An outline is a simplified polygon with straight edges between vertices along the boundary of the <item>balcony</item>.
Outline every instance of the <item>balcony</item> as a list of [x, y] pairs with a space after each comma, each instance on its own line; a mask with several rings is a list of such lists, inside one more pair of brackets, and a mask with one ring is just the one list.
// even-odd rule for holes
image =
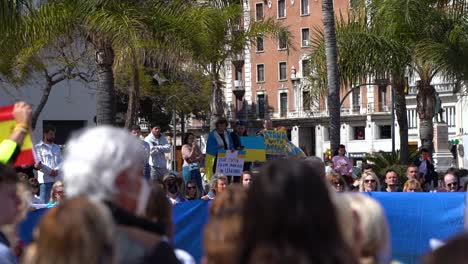
[[[447, 83], [443, 84], [435, 84], [433, 85], [437, 93], [454, 93], [456, 89], [456, 84], [454, 83]], [[410, 86], [409, 88], [408, 95], [417, 95], [418, 91], [417, 86]]]

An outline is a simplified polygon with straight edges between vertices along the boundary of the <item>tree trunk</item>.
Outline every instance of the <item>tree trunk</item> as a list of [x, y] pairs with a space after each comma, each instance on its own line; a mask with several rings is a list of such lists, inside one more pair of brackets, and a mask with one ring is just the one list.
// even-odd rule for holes
[[96, 52], [97, 81], [97, 91], [96, 96], [97, 106], [96, 110], [97, 116], [97, 124], [99, 125], [106, 124], [110, 125], [114, 125], [116, 121], [115, 118], [115, 112], [116, 107], [115, 100], [114, 79], [112, 66], [114, 62], [114, 52], [111, 45], [106, 41], [101, 41], [100, 45], [97, 45]]
[[433, 151], [433, 126], [434, 108], [436, 100], [435, 91], [434, 87], [430, 83], [422, 80], [417, 83], [418, 88], [417, 101], [417, 111], [419, 116], [420, 122], [420, 137], [422, 148], [427, 148], [431, 154]]
[[133, 79], [132, 84], [129, 88], [129, 99], [126, 116], [125, 127], [129, 129], [134, 125], [136, 125], [138, 120], [139, 105], [140, 93], [140, 85], [138, 65], [136, 55], [134, 49], [132, 52], [132, 61]]
[[219, 77], [214, 77], [211, 83], [211, 94], [212, 96], [210, 104], [211, 117], [210, 128], [214, 130], [214, 123], [215, 123], [217, 119], [224, 116], [224, 101], [222, 87], [222, 83], [219, 79]]
[[45, 106], [47, 102], [52, 88], [54, 84], [51, 79], [46, 70], [45, 72], [46, 84], [40, 101], [33, 113], [32, 118], [32, 129], [34, 130], [36, 126], [39, 116]]
[[324, 30], [325, 48], [326, 54], [327, 74], [328, 96], [328, 107], [330, 119], [330, 146], [333, 151], [337, 149], [340, 143], [340, 107], [339, 90], [340, 92], [339, 75], [337, 61], [337, 50], [334, 13], [333, 0], [322, 0], [322, 7]]
[[399, 128], [400, 142], [400, 164], [408, 164], [409, 160], [408, 159], [409, 155], [408, 136], [408, 124], [407, 115], [406, 100], [404, 92], [405, 85], [404, 78], [399, 80], [392, 80], [392, 89], [394, 89], [395, 96], [394, 100], [395, 107], [395, 111]]

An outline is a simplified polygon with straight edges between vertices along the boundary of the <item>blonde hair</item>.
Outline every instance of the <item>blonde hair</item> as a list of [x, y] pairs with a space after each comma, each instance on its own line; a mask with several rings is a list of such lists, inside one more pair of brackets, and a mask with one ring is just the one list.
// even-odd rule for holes
[[218, 180], [224, 180], [228, 185], [228, 178], [224, 174], [216, 173], [215, 175], [214, 173], [212, 180], [211, 179], [211, 184], [210, 188], [214, 195], [215, 194], [216, 196], [217, 192], [217, 188]]
[[89, 264], [114, 263], [114, 250], [113, 239], [114, 225], [109, 211], [102, 204], [94, 202], [84, 197], [77, 197], [63, 202], [59, 205], [51, 209], [45, 214], [40, 223], [35, 238], [35, 242], [27, 250], [23, 264], [45, 264], [49, 263], [62, 264], [75, 264], [84, 263]]
[[53, 185], [51, 191], [50, 198], [49, 202], [52, 203], [53, 203], [57, 202], [57, 200], [55, 196], [56, 188], [61, 187], [65, 188], [64, 187], [64, 185], [62, 181], [56, 181]]
[[361, 177], [359, 187], [359, 191], [361, 192], [365, 192], [364, 183], [365, 179], [367, 176], [371, 176], [376, 182], [376, 190], [374, 191], [381, 191], [381, 185], [380, 181], [375, 173], [371, 172], [363, 172], [361, 175]]
[[415, 179], [410, 179], [406, 181], [404, 185], [403, 192], [408, 192], [408, 190], [411, 186], [415, 186], [415, 188], [417, 192], [421, 192], [422, 190], [421, 185], [419, 181]]
[[341, 195], [349, 204], [352, 211], [356, 213], [359, 220], [358, 227], [362, 235], [362, 243], [360, 252], [361, 258], [361, 263], [387, 263], [384, 261], [391, 257], [390, 256], [389, 229], [383, 208], [381, 206], [376, 200], [367, 195], [356, 193], [346, 193]]

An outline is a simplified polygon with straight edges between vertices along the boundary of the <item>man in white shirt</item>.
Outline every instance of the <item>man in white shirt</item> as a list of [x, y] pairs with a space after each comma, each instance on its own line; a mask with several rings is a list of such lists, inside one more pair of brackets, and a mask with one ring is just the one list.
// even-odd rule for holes
[[40, 197], [43, 203], [49, 202], [51, 190], [53, 185], [55, 181], [62, 180], [62, 177], [59, 171], [60, 166], [62, 162], [61, 148], [58, 145], [53, 143], [55, 139], [55, 128], [51, 126], [45, 126], [43, 132], [43, 140], [39, 143], [35, 145], [35, 149], [38, 161], [34, 166], [38, 171], [38, 177], [40, 192]]
[[170, 153], [171, 149], [171, 145], [168, 142], [166, 138], [161, 132], [160, 125], [151, 125], [151, 133], [144, 140], [149, 143], [150, 147], [150, 152], [149, 163], [151, 167], [151, 178], [152, 180], [156, 179], [163, 180], [164, 175], [168, 172], [166, 164], [166, 160], [165, 153]]

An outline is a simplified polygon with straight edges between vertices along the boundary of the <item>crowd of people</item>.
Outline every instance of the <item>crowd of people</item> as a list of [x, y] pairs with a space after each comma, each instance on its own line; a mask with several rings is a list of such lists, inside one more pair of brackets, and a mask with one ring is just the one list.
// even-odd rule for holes
[[[327, 174], [327, 180], [337, 192], [351, 191], [366, 192], [465, 192], [467, 181], [463, 184], [458, 170], [454, 168], [450, 168], [446, 171], [440, 174], [436, 172], [427, 149], [421, 149], [419, 157], [415, 159], [413, 163], [407, 167], [406, 174], [402, 178], [394, 168], [388, 168], [380, 178], [374, 170], [372, 164], [364, 164], [362, 167], [362, 172], [358, 175], [353, 174], [353, 165], [349, 158], [345, 156], [346, 150], [344, 145], [340, 145], [335, 155], [330, 162]], [[405, 179], [402, 184], [399, 179]]]
[[[208, 189], [202, 185], [200, 169], [201, 153], [191, 134], [185, 136], [183, 150], [184, 168], [182, 174], [168, 171], [163, 160], [165, 154], [170, 148], [159, 126], [153, 125], [150, 134], [142, 141], [139, 128], [135, 127], [131, 131], [108, 126], [87, 128], [69, 138], [63, 157], [54, 149], [55, 130], [45, 129], [38, 162], [33, 166], [43, 175], [39, 178], [22, 175], [4, 163], [0, 163], [0, 202], [2, 210], [0, 217], [0, 263], [12, 264], [20, 261], [27, 264], [52, 263], [196, 263], [189, 253], [173, 247], [174, 229], [172, 219], [173, 205], [196, 199], [211, 200], [208, 222], [204, 229], [204, 256], [201, 263], [391, 263], [390, 233], [381, 205], [370, 196], [349, 192], [342, 194], [335, 193], [358, 189], [363, 192], [374, 191], [418, 191], [427, 186], [418, 173], [424, 165], [415, 165], [408, 168], [408, 180], [401, 189], [396, 171], [389, 170], [385, 175], [385, 185], [381, 186], [379, 178], [370, 168], [366, 168], [359, 179], [354, 179], [350, 173], [344, 148], [338, 151], [340, 157], [334, 158], [332, 170], [327, 174], [324, 163], [318, 158], [279, 159], [263, 164], [257, 172], [245, 171], [237, 182], [224, 175], [214, 173]], [[34, 240], [24, 249], [14, 228], [3, 228], [17, 224], [27, 211], [38, 209], [32, 201], [37, 201], [49, 208], [34, 232]], [[453, 253], [467, 237], [462, 236], [424, 257], [424, 263], [463, 263], [464, 259]], [[459, 182], [455, 171], [444, 175], [446, 191], [459, 191]], [[214, 136], [219, 148], [229, 148], [231, 137]], [[11, 162], [14, 158], [14, 150], [11, 157], [3, 159]], [[16, 147], [21, 145], [21, 141], [15, 141]], [[23, 120], [26, 125], [31, 120]], [[425, 168], [430, 170], [427, 162]]]

